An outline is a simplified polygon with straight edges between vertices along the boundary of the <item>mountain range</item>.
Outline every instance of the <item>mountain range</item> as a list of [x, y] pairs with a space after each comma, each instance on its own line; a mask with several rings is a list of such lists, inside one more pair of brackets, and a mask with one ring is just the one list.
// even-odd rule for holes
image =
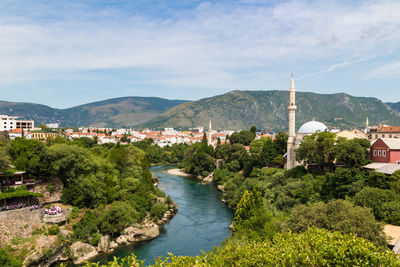
[[[167, 127], [187, 128], [197, 126], [207, 127], [210, 119], [215, 129], [248, 129], [254, 124], [258, 129], [265, 128], [273, 130], [287, 129], [288, 121], [288, 114], [287, 110], [289, 91], [233, 91], [225, 94], [182, 104], [171, 109], [140, 126], [152, 128]], [[296, 102], [297, 106], [296, 117], [296, 124], [297, 128], [306, 122], [314, 119], [323, 122], [329, 127], [349, 128], [356, 127], [360, 128], [365, 127], [365, 121], [368, 116], [370, 124], [382, 123], [400, 125], [400, 103], [388, 105], [375, 98], [365, 97], [354, 97], [344, 93], [332, 94], [320, 94], [305, 92], [296, 92]]]
[[[234, 130], [249, 129], [253, 124], [259, 129], [286, 130], [288, 122], [287, 116], [288, 91], [233, 91], [228, 93], [198, 100], [198, 101], [173, 100], [151, 97], [128, 97], [116, 98], [87, 104], [65, 109], [56, 109], [43, 105], [28, 103], [17, 103], [0, 101], [0, 114], [16, 115], [22, 118], [35, 120], [36, 125], [40, 123], [52, 123], [56, 122], [63, 126], [125, 127], [158, 129], [168, 127], [183, 129], [200, 126], [207, 128], [211, 119], [214, 129], [230, 129]], [[371, 124], [385, 124], [400, 125], [400, 103], [384, 103], [379, 99], [368, 97], [355, 97], [344, 93], [332, 94], [321, 94], [305, 92], [296, 92], [296, 99], [297, 108], [296, 115], [296, 124], [297, 128], [306, 122], [314, 119], [323, 122], [329, 127], [338, 127], [342, 129], [356, 127], [361, 128], [365, 127], [366, 116]]]
[[154, 97], [120, 97], [82, 105], [65, 109], [56, 109], [44, 105], [29, 103], [0, 101], [0, 114], [4, 114], [17, 116], [23, 119], [33, 119], [36, 125], [43, 123], [58, 123], [62, 126], [80, 126], [109, 127], [128, 127], [140, 124], [145, 122], [173, 107], [186, 102], [186, 100], [171, 100]]

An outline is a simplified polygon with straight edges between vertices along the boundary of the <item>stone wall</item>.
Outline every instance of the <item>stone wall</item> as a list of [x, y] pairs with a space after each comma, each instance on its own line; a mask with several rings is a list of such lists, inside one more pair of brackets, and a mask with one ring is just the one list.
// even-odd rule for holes
[[25, 221], [26, 223], [37, 224], [41, 222], [41, 219], [44, 214], [44, 209], [42, 209], [30, 211], [29, 208], [23, 208], [21, 209], [12, 210], [8, 211], [4, 211], [0, 212], [0, 223], [6, 223], [12, 220], [15, 221]]

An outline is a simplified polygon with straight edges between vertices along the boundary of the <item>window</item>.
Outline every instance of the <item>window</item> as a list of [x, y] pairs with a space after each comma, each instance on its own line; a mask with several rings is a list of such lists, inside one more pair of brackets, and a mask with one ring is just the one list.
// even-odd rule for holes
[[397, 164], [400, 164], [400, 161], [396, 161]]
[[382, 156], [385, 157], [386, 157], [386, 150], [382, 150]]
[[392, 134], [389, 134], [389, 138], [392, 138]]
[[377, 156], [377, 151], [375, 150], [373, 150], [373, 155], [376, 156]]
[[382, 138], [385, 138], [385, 134], [382, 134]]
[[378, 150], [378, 156], [381, 156], [381, 150]]
[[378, 139], [378, 134], [375, 134], [375, 138]]

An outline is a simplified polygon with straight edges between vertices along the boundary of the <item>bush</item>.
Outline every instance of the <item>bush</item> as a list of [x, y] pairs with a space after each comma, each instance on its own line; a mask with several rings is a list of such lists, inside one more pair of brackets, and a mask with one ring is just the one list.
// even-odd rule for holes
[[158, 203], [151, 207], [151, 209], [150, 214], [152, 218], [152, 219], [157, 220], [161, 219], [166, 211], [168, 210], [167, 206], [163, 203]]
[[50, 235], [56, 235], [60, 233], [60, 230], [58, 226], [54, 225], [53, 225], [49, 227], [48, 230], [47, 234]]
[[326, 203], [320, 202], [308, 205], [299, 205], [294, 208], [288, 220], [283, 224], [284, 228], [297, 232], [305, 231], [312, 226], [329, 230], [339, 231], [345, 234], [352, 233], [356, 234], [358, 236], [369, 240], [375, 244], [381, 246], [387, 245], [384, 235], [382, 231], [382, 225], [375, 221], [375, 220], [369, 209], [353, 205], [352, 203], [344, 200], [333, 200]]
[[237, 236], [252, 240], [258, 240], [271, 239], [277, 231], [273, 221], [273, 217], [271, 212], [266, 209], [262, 195], [262, 194], [258, 188], [256, 188], [251, 192], [245, 191], [242, 198], [237, 206], [233, 223], [232, 222], [233, 227], [234, 237], [238, 237]]
[[119, 201], [114, 201], [110, 206], [102, 215], [99, 220], [99, 227], [101, 232], [113, 236], [120, 234], [125, 228], [135, 223], [140, 219], [136, 211], [132, 207], [132, 206], [125, 202]]
[[18, 267], [22, 265], [21, 261], [15, 257], [10, 254], [9, 253], [6, 249], [2, 248], [0, 248], [0, 266], [14, 267]]
[[98, 225], [99, 221], [98, 216], [92, 212], [88, 211], [86, 211], [84, 215], [80, 221], [74, 225], [73, 226], [73, 239], [78, 240], [80, 240], [86, 243], [91, 243], [91, 241], [99, 231], [98, 229]]
[[395, 192], [387, 189], [365, 187], [364, 189], [363, 189], [355, 195], [354, 200], [356, 204], [361, 206], [370, 208], [374, 215], [377, 220], [384, 220], [386, 216], [384, 205], [386, 203], [395, 201], [399, 203], [399, 198]]

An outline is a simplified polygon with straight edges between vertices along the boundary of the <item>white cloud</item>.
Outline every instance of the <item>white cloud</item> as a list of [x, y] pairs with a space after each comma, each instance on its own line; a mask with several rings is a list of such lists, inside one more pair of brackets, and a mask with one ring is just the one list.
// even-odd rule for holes
[[203, 3], [193, 10], [185, 10], [173, 17], [155, 18], [144, 14], [130, 13], [119, 8], [93, 9], [84, 5], [75, 4], [64, 7], [67, 12], [63, 15], [59, 15], [60, 7], [41, 5], [30, 8], [28, 13], [7, 15], [7, 9], [0, 17], [0, 81], [11, 81], [27, 79], [49, 79], [75, 72], [99, 69], [114, 69], [125, 68], [154, 69], [172, 77], [157, 79], [163, 81], [181, 86], [193, 84], [195, 81], [203, 86], [217, 84], [221, 86], [234, 84], [239, 79], [234, 74], [244, 68], [248, 69], [255, 68], [265, 70], [265, 75], [275, 75], [275, 68], [297, 68], [300, 73], [302, 65], [331, 66], [322, 70], [314, 69], [313, 73], [302, 75], [305, 77], [332, 71], [338, 68], [366, 60], [378, 50], [393, 49], [400, 41], [400, 1], [362, 1], [357, 5], [349, 5], [327, 1], [310, 2], [292, 1], [263, 6], [262, 1], [245, 1], [235, 5]]

